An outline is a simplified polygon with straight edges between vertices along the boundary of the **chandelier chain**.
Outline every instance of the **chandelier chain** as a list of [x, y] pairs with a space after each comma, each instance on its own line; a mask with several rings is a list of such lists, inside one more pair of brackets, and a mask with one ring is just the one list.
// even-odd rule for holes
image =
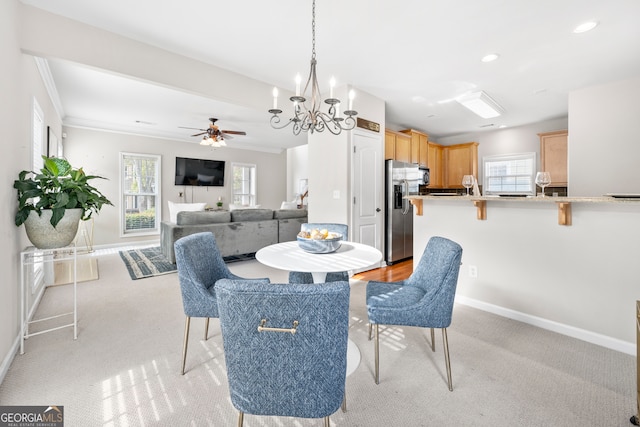
[[315, 0], [313, 0], [312, 7], [312, 59], [316, 59], [315, 40]]

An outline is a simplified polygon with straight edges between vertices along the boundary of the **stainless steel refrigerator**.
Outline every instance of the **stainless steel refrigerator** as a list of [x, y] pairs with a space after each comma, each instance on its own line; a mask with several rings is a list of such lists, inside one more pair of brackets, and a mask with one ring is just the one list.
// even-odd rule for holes
[[418, 165], [390, 160], [386, 160], [385, 187], [385, 260], [388, 265], [413, 257], [413, 207], [404, 196], [418, 194], [421, 175]]

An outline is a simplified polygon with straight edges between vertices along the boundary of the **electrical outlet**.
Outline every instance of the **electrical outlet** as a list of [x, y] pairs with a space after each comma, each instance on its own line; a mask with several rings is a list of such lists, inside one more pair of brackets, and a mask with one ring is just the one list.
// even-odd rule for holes
[[473, 265], [470, 265], [468, 270], [468, 274], [470, 278], [477, 278], [478, 276], [478, 271], [477, 266]]

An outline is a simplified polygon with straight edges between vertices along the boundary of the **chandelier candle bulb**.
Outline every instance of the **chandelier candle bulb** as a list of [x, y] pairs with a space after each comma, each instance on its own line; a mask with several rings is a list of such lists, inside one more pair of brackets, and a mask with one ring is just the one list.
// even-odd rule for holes
[[354, 89], [349, 92], [349, 110], [353, 110], [353, 102], [355, 95]]
[[300, 92], [301, 78], [300, 74], [298, 73], [295, 78], [296, 88], [296, 96], [300, 96]]
[[333, 76], [330, 81], [330, 98], [333, 99], [334, 97], [334, 91], [335, 83], [335, 79]]
[[276, 110], [277, 108], [278, 88], [274, 87], [273, 92], [273, 109]]

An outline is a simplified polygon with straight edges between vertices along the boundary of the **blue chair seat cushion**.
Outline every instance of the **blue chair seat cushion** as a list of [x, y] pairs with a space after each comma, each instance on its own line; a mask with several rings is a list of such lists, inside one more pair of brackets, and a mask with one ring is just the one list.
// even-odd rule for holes
[[442, 316], [436, 311], [427, 310], [424, 299], [428, 298], [424, 290], [416, 286], [407, 285], [402, 282], [391, 283], [370, 281], [367, 286], [366, 298], [368, 315], [370, 322], [383, 325], [396, 325], [426, 327], [448, 327], [450, 322], [450, 316]]

